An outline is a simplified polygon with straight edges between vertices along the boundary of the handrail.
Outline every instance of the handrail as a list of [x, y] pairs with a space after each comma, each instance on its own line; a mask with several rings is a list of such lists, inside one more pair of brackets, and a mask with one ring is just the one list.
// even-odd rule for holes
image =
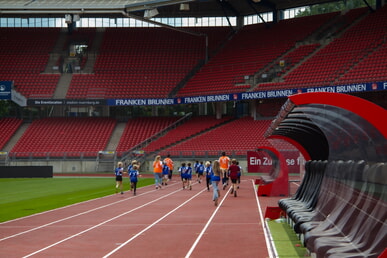
[[184, 116], [167, 127], [163, 129], [163, 130], [152, 136], [146, 139], [140, 143], [134, 146], [130, 149], [124, 152], [121, 157], [121, 161], [123, 161], [127, 160], [132, 153], [141, 149], [149, 144], [149, 143], [165, 134], [167, 132], [189, 119], [191, 118], [192, 114], [192, 112], [188, 113]]

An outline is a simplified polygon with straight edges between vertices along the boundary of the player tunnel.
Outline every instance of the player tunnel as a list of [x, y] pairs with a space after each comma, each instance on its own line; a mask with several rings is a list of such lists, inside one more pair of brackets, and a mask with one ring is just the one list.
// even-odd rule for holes
[[364, 160], [368, 162], [385, 162], [387, 159], [387, 124], [385, 120], [387, 116], [387, 111], [381, 107], [375, 104], [360, 98], [345, 94], [335, 93], [320, 92], [316, 93], [307, 93], [290, 96], [271, 125], [266, 132], [265, 136], [270, 139], [282, 139], [291, 143], [300, 150], [306, 160]]

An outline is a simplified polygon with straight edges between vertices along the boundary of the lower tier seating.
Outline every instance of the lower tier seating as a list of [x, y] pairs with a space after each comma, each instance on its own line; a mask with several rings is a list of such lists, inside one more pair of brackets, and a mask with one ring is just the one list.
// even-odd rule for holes
[[0, 125], [2, 137], [0, 137], [0, 150], [2, 150], [8, 141], [13, 135], [22, 123], [22, 120], [17, 118], [4, 118], [0, 119]]
[[116, 124], [116, 120], [109, 118], [45, 118], [43, 119], [35, 120], [27, 129], [20, 139], [12, 149], [10, 155], [14, 155], [18, 157], [28, 157], [32, 152], [35, 157], [55, 156], [62, 157], [77, 157], [82, 156], [96, 157], [99, 151], [104, 150]]

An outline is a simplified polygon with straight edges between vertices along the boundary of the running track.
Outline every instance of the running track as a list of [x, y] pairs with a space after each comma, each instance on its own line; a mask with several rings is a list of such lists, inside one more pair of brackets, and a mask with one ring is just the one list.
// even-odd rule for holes
[[192, 190], [183, 190], [180, 183], [176, 178], [167, 186], [162, 189], [156, 190], [151, 186], [139, 188], [135, 197], [129, 190], [123, 194], [113, 195], [18, 219], [7, 222], [0, 223], [0, 257], [157, 257], [223, 257], [273, 257], [271, 246], [262, 218], [266, 206], [276, 206], [278, 198], [261, 197], [257, 198], [253, 179], [247, 177], [242, 181], [236, 198], [229, 194], [229, 189], [221, 190], [220, 204], [215, 208], [212, 198], [212, 188], [209, 193], [204, 184], [194, 184]]

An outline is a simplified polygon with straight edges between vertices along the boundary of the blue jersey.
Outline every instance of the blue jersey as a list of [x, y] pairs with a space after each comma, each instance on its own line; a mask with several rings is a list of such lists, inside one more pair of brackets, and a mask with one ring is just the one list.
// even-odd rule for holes
[[122, 176], [123, 170], [123, 168], [121, 167], [117, 167], [115, 170], [115, 175], [118, 176]]
[[185, 175], [186, 168], [187, 167], [184, 166], [180, 167], [178, 171], [179, 171], [181, 176], [183, 176], [184, 173]]
[[195, 173], [198, 173], [198, 169], [197, 171], [199, 165], [201, 164], [198, 162], [196, 164], [195, 162], [193, 166]]
[[212, 166], [207, 166], [209, 167], [205, 167], [204, 171], [207, 178], [211, 178], [213, 174], [213, 171]]
[[165, 175], [169, 175], [170, 169], [166, 164], [163, 165], [162, 174]]
[[205, 169], [205, 168], [203, 164], [199, 164], [196, 169], [196, 172], [200, 174], [203, 174]]
[[185, 173], [186, 177], [184, 178], [191, 179], [192, 177], [192, 167], [188, 167], [187, 165]]
[[138, 170], [131, 169], [128, 174], [129, 174], [130, 181], [133, 182], [137, 182], [138, 179], [137, 178], [139, 174]]

